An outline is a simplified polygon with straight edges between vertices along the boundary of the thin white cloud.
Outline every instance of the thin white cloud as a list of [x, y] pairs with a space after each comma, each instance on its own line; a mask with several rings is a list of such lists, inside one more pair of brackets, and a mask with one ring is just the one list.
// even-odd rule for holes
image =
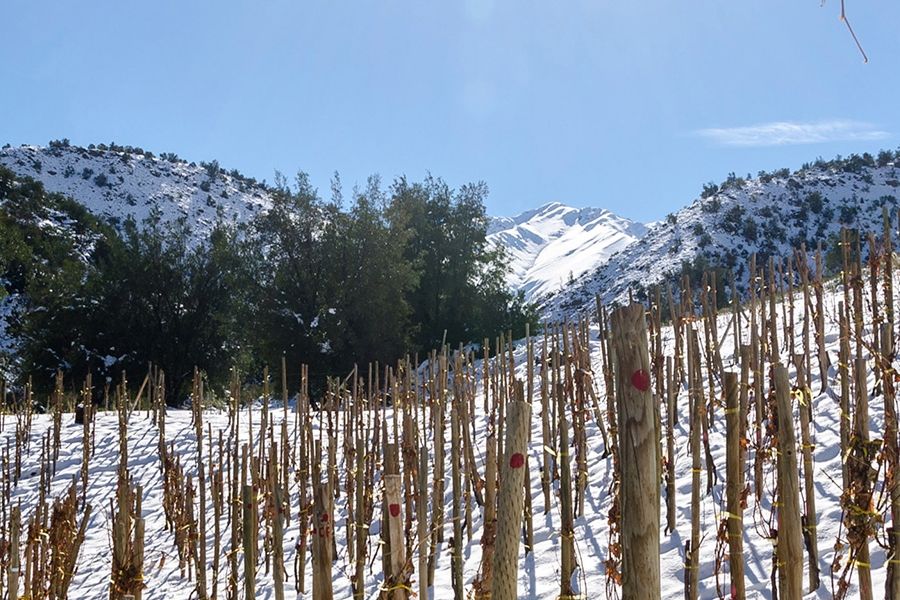
[[742, 147], [755, 147], [809, 144], [843, 141], [871, 141], [884, 139], [891, 135], [887, 132], [879, 129], [871, 123], [839, 119], [807, 123], [799, 122], [772, 122], [748, 126], [725, 128], [710, 128], [698, 130], [697, 134], [710, 140], [719, 145]]

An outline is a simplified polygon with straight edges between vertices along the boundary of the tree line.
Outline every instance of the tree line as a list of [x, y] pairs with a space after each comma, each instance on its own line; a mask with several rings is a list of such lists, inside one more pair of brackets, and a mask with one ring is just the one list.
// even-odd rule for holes
[[78, 378], [93, 372], [96, 381], [117, 378], [122, 369], [136, 377], [152, 363], [165, 371], [170, 401], [178, 402], [197, 366], [215, 383], [224, 383], [234, 367], [248, 377], [259, 377], [265, 364], [279, 367], [284, 356], [291, 388], [299, 385], [299, 364], [307, 363], [314, 385], [328, 375], [347, 374], [354, 364], [385, 363], [442, 345], [470, 344], [506, 330], [522, 336], [526, 325], [537, 328], [536, 310], [505, 285], [507, 265], [503, 250], [487, 244], [486, 184], [474, 182], [455, 189], [435, 176], [414, 183], [403, 176], [386, 185], [376, 176], [346, 195], [336, 173], [329, 198], [323, 198], [302, 172], [291, 182], [279, 174], [271, 190], [272, 208], [245, 224], [219, 222], [208, 237], [194, 236], [187, 220], [166, 221], [157, 211], [140, 224], [131, 220], [114, 227], [89, 213], [74, 200], [46, 192], [41, 184], [0, 167], [0, 303], [7, 305], [9, 333], [18, 341], [14, 355], [0, 359], [14, 362], [16, 372], [34, 374], [36, 385], [48, 385], [59, 367]]

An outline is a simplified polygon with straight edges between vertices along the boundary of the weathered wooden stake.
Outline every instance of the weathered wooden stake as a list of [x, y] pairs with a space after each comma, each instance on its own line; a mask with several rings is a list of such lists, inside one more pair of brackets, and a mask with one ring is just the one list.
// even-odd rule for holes
[[744, 600], [745, 594], [743, 543], [743, 510], [741, 503], [744, 486], [743, 477], [743, 460], [741, 422], [741, 414], [739, 402], [738, 377], [736, 373], [726, 371], [724, 380], [726, 405], [725, 411], [726, 421], [726, 512], [728, 535], [730, 576], [731, 582], [731, 597], [736, 600]]
[[507, 406], [507, 427], [504, 459], [502, 465], [501, 485], [498, 496], [499, 517], [495, 551], [493, 563], [492, 600], [515, 600], [519, 597], [517, 590], [518, 556], [519, 534], [523, 516], [524, 504], [524, 474], [525, 456], [528, 451], [527, 445], [531, 408], [527, 403], [518, 400], [509, 402]]
[[796, 453], [796, 437], [794, 432], [790, 385], [787, 368], [777, 363], [774, 367], [775, 379], [775, 392], [777, 404], [778, 444], [777, 476], [778, 482], [778, 495], [780, 504], [777, 547], [779, 574], [779, 600], [798, 600], [802, 598], [803, 559], [802, 534], [799, 498], [799, 472]]
[[660, 514], [659, 507], [660, 482], [657, 452], [658, 440], [653, 396], [650, 390], [650, 364], [644, 308], [639, 303], [616, 309], [612, 316], [612, 322], [617, 361], [617, 385], [621, 432], [620, 436], [621, 502], [622, 510], [623, 600], [652, 599], [661, 597], [660, 580], [659, 541]]

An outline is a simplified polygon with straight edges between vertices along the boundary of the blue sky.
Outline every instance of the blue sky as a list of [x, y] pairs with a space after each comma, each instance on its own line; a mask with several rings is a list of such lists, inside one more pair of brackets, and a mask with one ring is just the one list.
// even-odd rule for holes
[[533, 2], [525, 0], [392, 1], [388, 0], [156, 2], [5, 0], [0, 8], [0, 143], [36, 143], [66, 137], [79, 144], [110, 141], [178, 154], [192, 161], [217, 159], [222, 165], [271, 182], [274, 171], [306, 170], [324, 195], [335, 169], [348, 187], [377, 172], [387, 181], [402, 173], [415, 180], [430, 172], [455, 185], [482, 179], [490, 185], [489, 213], [512, 214], [555, 199], [578, 206], [601, 206], [644, 222], [660, 218], [694, 199], [705, 182], [785, 166], [794, 168], [814, 158], [899, 147], [900, 3], [847, 1], [848, 15], [871, 61], [866, 65], [841, 21], [839, 0], [692, 0], [688, 2], [579, 0]]

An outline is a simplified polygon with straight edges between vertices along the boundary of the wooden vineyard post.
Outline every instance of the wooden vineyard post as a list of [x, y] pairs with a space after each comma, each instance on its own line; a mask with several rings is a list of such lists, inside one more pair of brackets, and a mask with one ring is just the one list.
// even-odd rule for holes
[[697, 333], [694, 329], [688, 328], [688, 340], [687, 365], [689, 388], [690, 439], [689, 444], [692, 459], [691, 526], [691, 534], [685, 567], [686, 571], [685, 580], [687, 589], [686, 600], [698, 600], [699, 574], [700, 520], [700, 493], [701, 457], [700, 442], [703, 399], [701, 377], [699, 371], [699, 345]]
[[369, 504], [366, 485], [368, 478], [366, 443], [366, 434], [369, 430], [364, 421], [363, 411], [359, 409], [359, 421], [356, 433], [356, 445], [357, 449], [356, 456], [356, 499], [357, 519], [355, 532], [355, 540], [347, 543], [356, 543], [354, 574], [353, 578], [354, 586], [354, 600], [362, 600], [365, 592], [364, 573], [366, 554], [366, 543], [368, 536], [368, 524], [367, 515]]
[[453, 531], [453, 535], [451, 555], [451, 577], [455, 600], [463, 600], [464, 596], [463, 581], [463, 564], [462, 515], [460, 509], [460, 505], [462, 494], [462, 485], [460, 469], [460, 444], [459, 401], [455, 395], [451, 400], [451, 417], [450, 421], [451, 433], [451, 477], [452, 507], [451, 516]]
[[738, 408], [739, 406], [740, 432], [742, 440], [742, 464], [741, 468], [743, 472], [747, 464], [747, 446], [749, 445], [748, 432], [749, 404], [749, 397], [750, 383], [749, 376], [751, 365], [751, 350], [750, 346], [745, 344], [740, 346], [739, 354], [740, 376], [738, 389], [739, 393]]
[[255, 542], [255, 536], [257, 529], [257, 503], [252, 485], [244, 485], [242, 491], [243, 510], [242, 523], [243, 552], [244, 556], [244, 582], [245, 598], [255, 598], [255, 581], [257, 557], [257, 548]]
[[808, 554], [809, 568], [809, 592], [815, 591], [820, 586], [818, 561], [817, 522], [815, 495], [814, 465], [812, 452], [813, 448], [810, 435], [810, 404], [812, 400], [807, 383], [805, 373], [805, 357], [809, 355], [797, 354], [794, 358], [797, 375], [797, 385], [800, 401], [799, 407], [805, 496], [804, 527], [804, 538]]
[[[766, 354], [765, 348], [766, 338], [764, 331], [765, 323], [765, 301], [762, 299], [757, 303], [756, 284], [757, 276], [755, 268], [756, 258], [754, 253], [751, 257], [750, 280], [749, 285], [751, 293], [750, 304], [750, 360], [752, 364], [753, 378], [754, 420], [754, 447], [753, 482], [757, 503], [761, 501], [763, 493], [763, 458], [762, 454], [763, 438], [763, 418], [765, 401], [763, 397], [763, 361]], [[760, 336], [759, 323], [763, 325], [763, 332]], [[758, 303], [760, 316], [757, 320], [757, 304]]]
[[726, 512], [728, 535], [731, 588], [731, 597], [736, 600], [744, 600], [745, 594], [743, 543], [743, 510], [741, 504], [743, 488], [744, 490], [741, 422], [742, 416], [739, 403], [738, 378], [737, 373], [727, 372], [724, 378], [726, 406], [725, 410], [726, 422]]
[[621, 531], [623, 581], [622, 600], [660, 598], [659, 528], [660, 524], [658, 443], [654, 400], [650, 388], [650, 365], [644, 309], [642, 305], [637, 303], [617, 309], [612, 315], [613, 337], [616, 352], [617, 382], [620, 433]]
[[779, 600], [800, 600], [803, 594], [802, 589], [803, 564], [802, 535], [799, 499], [799, 472], [796, 453], [796, 437], [794, 433], [791, 398], [791, 391], [787, 368], [779, 363], [774, 366], [777, 409], [778, 450], [777, 469], [778, 493], [779, 502], [777, 552], [779, 571]]
[[139, 485], [136, 490], [135, 502], [134, 533], [134, 541], [132, 551], [132, 557], [131, 567], [134, 574], [137, 584], [133, 590], [133, 596], [134, 600], [141, 600], [144, 586], [143, 579], [144, 544], [145, 530], [145, 521], [142, 515], [141, 503], [142, 493], [142, 489]]
[[666, 356], [666, 386], [667, 408], [667, 430], [666, 489], [667, 511], [667, 522], [666, 533], [670, 534], [675, 531], [676, 523], [676, 493], [675, 470], [675, 450], [674, 431], [677, 420], [676, 407], [676, 383], [673, 373], [673, 360], [672, 356]]
[[[555, 452], [555, 442], [552, 437], [550, 423], [550, 403], [547, 342], [546, 334], [543, 338], [540, 375], [541, 383], [540, 387], [541, 403], [542, 438], [543, 446], [543, 459], [541, 473], [541, 482], [544, 499], [544, 512], [545, 516], [550, 510], [551, 502], [551, 485], [553, 456]], [[487, 388], [487, 381], [484, 386]]]
[[566, 395], [564, 384], [558, 383], [556, 387], [556, 400], [558, 407], [558, 420], [559, 444], [557, 456], [557, 460], [560, 470], [560, 484], [559, 488], [561, 520], [561, 556], [560, 597], [572, 596], [571, 578], [575, 568], [574, 525], [574, 514], [572, 496], [570, 449], [568, 429], [565, 409]]
[[199, 513], [196, 525], [192, 524], [191, 537], [197, 537], [194, 546], [194, 559], [196, 567], [196, 587], [198, 600], [206, 600], [207, 596], [206, 576], [208, 567], [206, 559], [206, 496], [206, 474], [204, 469], [203, 450], [203, 400], [204, 394], [203, 381], [197, 368], [195, 366], [191, 406], [197, 446], [197, 464], [198, 470], [197, 477], [199, 501], [198, 506]]
[[[534, 545], [534, 529], [530, 471], [528, 454], [526, 453], [525, 457], [526, 463], [524, 467], [525, 474], [524, 478], [525, 494], [525, 521], [524, 525], [525, 531], [525, 545], [526, 553], [532, 552]], [[534, 382], [534, 351], [533, 342], [530, 336], [530, 327], [526, 324], [527, 351], [526, 364], [526, 375], [527, 393], [524, 398], [530, 407], [533, 403], [534, 391], [533, 380]], [[531, 438], [531, 426], [528, 429], [528, 443], [530, 446]], [[585, 472], [585, 481], [587, 476]]]
[[390, 600], [405, 600], [407, 596], [407, 587], [405, 581], [405, 567], [406, 563], [403, 524], [402, 479], [400, 474], [390, 473], [385, 475], [384, 481], [385, 491], [385, 501], [387, 505], [387, 531], [390, 542], [390, 553], [388, 561], [391, 575], [385, 574], [385, 583], [386, 597]]
[[[84, 506], [87, 502], [88, 479], [89, 473], [89, 463], [91, 452], [91, 444], [90, 440], [91, 422], [93, 418], [93, 407], [90, 395], [90, 391], [86, 389], [82, 394], [83, 420], [82, 443], [82, 461], [80, 473], [82, 488], [82, 503]], [[163, 459], [164, 453], [159, 456]]]
[[854, 374], [856, 398], [853, 426], [854, 432], [850, 442], [850, 454], [848, 460], [848, 476], [850, 483], [851, 494], [847, 529], [847, 533], [857, 569], [859, 592], [861, 600], [873, 600], [869, 544], [869, 538], [872, 532], [872, 476], [868, 404], [868, 394], [866, 376], [866, 359], [858, 356], [854, 362]]
[[[430, 571], [434, 568], [436, 560], [435, 553], [436, 545], [443, 542], [444, 509], [445, 441], [445, 414], [446, 362], [446, 358], [442, 353], [438, 358], [437, 381], [435, 382], [437, 395], [432, 397], [433, 401], [432, 408], [434, 422], [433, 441], [434, 450], [433, 477], [434, 482], [432, 506], [432, 535], [431, 556], [429, 564]], [[433, 580], [429, 576], [429, 581]]]
[[428, 529], [427, 518], [428, 450], [426, 446], [422, 446], [419, 455], [418, 488], [418, 496], [416, 505], [417, 513], [418, 559], [418, 578], [419, 598], [423, 599], [428, 597], [427, 591], [428, 587], [427, 565], [428, 557]]
[[[849, 329], [849, 317], [846, 311], [846, 305], [842, 302], [838, 302], [839, 328], [839, 349], [838, 368], [840, 379], [840, 452], [842, 456], [846, 456], [850, 446], [850, 425], [851, 421], [850, 404], [850, 352]], [[842, 469], [843, 489], [849, 489], [849, 478], [848, 461], [843, 460], [841, 465]]]
[[13, 600], [18, 598], [19, 576], [21, 566], [20, 559], [20, 539], [21, 517], [21, 508], [17, 505], [12, 507], [11, 512], [10, 540], [9, 553], [8, 580], [9, 598]]
[[231, 527], [230, 550], [228, 554], [229, 568], [229, 576], [227, 600], [238, 600], [238, 548], [241, 537], [240, 529], [241, 521], [242, 503], [239, 473], [239, 437], [237, 433], [239, 424], [240, 406], [240, 385], [237, 374], [234, 373], [231, 385], [233, 404], [232, 434], [234, 441], [230, 458], [231, 462], [231, 473], [229, 501]]
[[517, 579], [519, 534], [524, 510], [524, 468], [530, 422], [531, 406], [522, 401], [516, 400], [507, 404], [507, 415], [506, 439], [498, 499], [498, 525], [495, 550], [493, 560], [493, 571], [491, 593], [491, 600], [514, 600], [518, 598]]
[[110, 580], [110, 600], [121, 600], [127, 596], [133, 596], [136, 600], [140, 600], [143, 584], [143, 539], [144, 527], [141, 515], [141, 487], [129, 489], [126, 475], [119, 480], [116, 502], [110, 501], [113, 511], [113, 528], [112, 535], [113, 547], [112, 576]]
[[893, 328], [892, 323], [892, 305], [888, 304], [886, 320], [881, 326], [881, 359], [884, 365], [885, 373], [883, 389], [885, 410], [885, 434], [884, 445], [888, 468], [887, 486], [890, 491], [891, 513], [892, 526], [888, 530], [889, 535], [887, 565], [886, 597], [890, 600], [900, 600], [900, 572], [898, 554], [900, 550], [900, 498], [900, 486], [898, 481], [900, 465], [900, 445], [898, 445], [898, 422], [895, 404], [895, 373], [891, 368], [894, 356]]
[[332, 580], [333, 547], [332, 542], [333, 529], [332, 520], [332, 501], [333, 495], [329, 484], [316, 480], [314, 484], [314, 497], [312, 558], [313, 562], [312, 595], [313, 600], [329, 600], [333, 599]]
[[825, 317], [824, 288], [822, 279], [823, 263], [820, 243], [815, 256], [815, 262], [816, 270], [814, 282], [814, 293], [816, 301], [816, 306], [814, 315], [815, 325], [815, 338], [817, 346], [817, 350], [820, 379], [820, 393], [828, 388], [828, 376], [829, 358], [826, 347], [825, 334]]
[[492, 429], [486, 438], [485, 493], [484, 522], [481, 542], [482, 548], [482, 554], [481, 569], [474, 586], [476, 600], [489, 600], [492, 586], [492, 574], [497, 522], [497, 511], [496, 490], [498, 464], [497, 453], [496, 435]]
[[297, 424], [298, 422], [297, 442], [299, 453], [299, 470], [294, 474], [300, 489], [300, 500], [299, 504], [300, 524], [295, 561], [295, 589], [302, 594], [306, 594], [306, 558], [309, 537], [308, 532], [312, 502], [309, 497], [308, 488], [310, 481], [310, 449], [312, 445], [309, 414], [310, 406], [308, 391], [308, 365], [301, 365], [301, 387], [298, 398]]
[[276, 600], [284, 600], [284, 583], [285, 573], [283, 551], [283, 531], [285, 518], [284, 513], [283, 491], [280, 485], [277, 470], [277, 445], [272, 444], [270, 468], [273, 472], [270, 475], [273, 497], [273, 518], [272, 522], [273, 536], [273, 569], [274, 591]]

